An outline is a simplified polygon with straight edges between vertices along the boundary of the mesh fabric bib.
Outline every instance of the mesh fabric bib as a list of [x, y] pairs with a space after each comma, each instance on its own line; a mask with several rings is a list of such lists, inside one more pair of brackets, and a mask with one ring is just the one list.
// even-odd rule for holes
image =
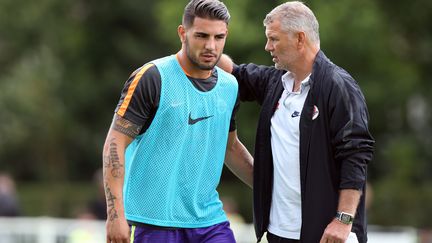
[[128, 147], [126, 151], [124, 195], [126, 219], [153, 225], [188, 228], [207, 227], [227, 220], [216, 190], [219, 182], [224, 160], [232, 111], [237, 97], [237, 83], [234, 77], [217, 68], [218, 78], [217, 83], [212, 90], [205, 92], [198, 91], [184, 73], [175, 56], [169, 56], [164, 58], [153, 61], [161, 74], [161, 87], [160, 104], [151, 125], [145, 133], [137, 137]]

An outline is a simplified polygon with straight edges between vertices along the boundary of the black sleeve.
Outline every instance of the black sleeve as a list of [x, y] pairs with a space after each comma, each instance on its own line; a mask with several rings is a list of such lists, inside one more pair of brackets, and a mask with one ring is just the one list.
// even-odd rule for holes
[[233, 109], [231, 118], [230, 123], [229, 133], [230, 132], [235, 131], [236, 129], [236, 122], [235, 117], [236, 119], [236, 114], [240, 106], [240, 102], [239, 97], [237, 94], [236, 102]]
[[120, 100], [115, 110], [118, 115], [138, 125], [143, 126], [141, 133], [143, 133], [150, 125], [153, 119], [159, 104], [161, 89], [161, 79], [160, 74], [156, 66], [150, 63], [145, 65], [134, 72], [125, 83], [124, 87], [121, 94]]
[[340, 189], [362, 189], [366, 181], [366, 177], [367, 163], [372, 160], [373, 152], [374, 140], [368, 129], [368, 124], [369, 118], [365, 99], [357, 83], [345, 72], [341, 71], [334, 73], [331, 78], [333, 82], [331, 82], [331, 89], [329, 102], [330, 120], [330, 129], [335, 156], [335, 159], [341, 163], [341, 174]]
[[272, 83], [279, 81], [279, 79], [286, 71], [277, 69], [273, 67], [266, 66], [253, 64], [242, 64], [238, 65], [234, 65], [232, 73], [236, 78], [238, 80], [240, 93], [240, 101], [256, 101], [260, 104], [262, 104], [264, 100], [267, 89]]

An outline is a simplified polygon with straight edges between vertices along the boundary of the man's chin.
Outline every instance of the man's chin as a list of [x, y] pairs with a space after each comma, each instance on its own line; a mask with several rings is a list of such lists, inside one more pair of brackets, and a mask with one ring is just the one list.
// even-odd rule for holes
[[213, 64], [200, 64], [199, 67], [200, 69], [205, 70], [213, 70], [216, 65], [215, 63]]
[[275, 63], [275, 68], [279, 70], [287, 70], [285, 66], [284, 68], [284, 66], [277, 63]]

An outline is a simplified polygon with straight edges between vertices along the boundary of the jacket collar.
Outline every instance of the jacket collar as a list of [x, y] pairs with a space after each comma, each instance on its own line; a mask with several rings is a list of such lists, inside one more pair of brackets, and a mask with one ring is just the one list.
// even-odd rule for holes
[[323, 52], [324, 51], [319, 50], [316, 56], [314, 61], [313, 68], [310, 78], [310, 85], [313, 86], [318, 77], [322, 76], [321, 73], [325, 70], [325, 66], [327, 63], [331, 63], [331, 61], [327, 58]]

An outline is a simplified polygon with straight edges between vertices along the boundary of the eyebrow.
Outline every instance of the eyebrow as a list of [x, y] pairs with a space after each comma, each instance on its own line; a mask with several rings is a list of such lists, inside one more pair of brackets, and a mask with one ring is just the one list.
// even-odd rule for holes
[[194, 35], [204, 35], [206, 36], [211, 35], [205, 32], [195, 32]]
[[[209, 36], [212, 35], [206, 32], [198, 32], [200, 31], [194, 33], [194, 35], [197, 35]], [[216, 36], [220, 36], [218, 37], [222, 36], [226, 36], [226, 33], [220, 33], [213, 35]]]

